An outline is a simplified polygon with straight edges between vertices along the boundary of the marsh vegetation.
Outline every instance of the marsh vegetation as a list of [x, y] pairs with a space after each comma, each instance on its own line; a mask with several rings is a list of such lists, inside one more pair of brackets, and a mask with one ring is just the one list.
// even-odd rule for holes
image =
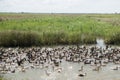
[[[6, 78], [8, 78], [8, 80], [12, 79], [19, 80], [25, 80], [23, 79], [31, 80], [30, 76], [34, 76], [32, 80], [38, 80], [38, 78], [41, 80], [46, 80], [44, 79], [48, 78], [48, 80], [55, 78], [58, 80], [68, 79], [75, 80], [82, 79], [79, 77], [75, 75], [79, 75], [78, 71], [83, 64], [84, 67], [85, 72], [87, 72], [87, 77], [82, 77], [88, 80], [99, 80], [98, 78], [102, 76], [103, 80], [109, 79], [110, 80], [118, 80], [120, 71], [118, 70], [111, 70], [111, 67], [115, 69], [119, 69], [118, 68], [120, 61], [119, 55], [120, 49], [115, 47], [115, 48], [110, 47], [110, 48], [106, 47], [107, 46], [103, 43], [105, 39], [106, 44], [120, 45], [120, 15], [118, 14], [41, 14], [15, 13], [0, 13], [0, 37], [1, 55], [1, 59], [3, 63], [2, 67], [3, 67], [2, 71], [6, 73], [4, 76]], [[45, 55], [50, 54], [54, 53], [53, 57], [50, 57], [54, 59], [54, 55], [56, 55], [60, 58], [62, 53], [66, 54], [60, 64], [60, 67], [62, 67], [62, 72], [60, 73], [56, 71], [53, 71], [52, 75], [48, 76], [46, 76], [50, 74], [46, 71], [46, 67], [44, 69], [44, 66], [49, 65], [48, 63], [44, 62], [43, 68], [41, 70], [41, 63], [38, 67], [35, 62], [38, 57], [42, 57], [44, 59], [38, 59], [38, 62], [46, 60], [49, 61], [49, 55], [46, 57], [43, 55], [47, 54]], [[27, 60], [33, 62], [31, 63], [27, 63], [31, 65], [36, 64], [33, 66], [29, 66], [28, 70], [21, 66], [24, 62], [19, 65], [17, 60], [17, 56], [13, 55], [16, 54], [20, 56], [24, 56], [24, 54], [28, 54], [32, 55], [34, 57]], [[105, 59], [109, 59], [108, 64], [104, 64], [98, 63], [98, 67], [100, 65], [100, 71], [99, 68], [94, 65], [90, 62], [90, 65], [86, 65], [85, 61], [87, 62], [88, 57], [90, 61], [93, 57], [96, 60], [100, 62]], [[13, 63], [17, 64], [17, 68], [14, 68], [15, 70], [12, 70], [13, 68], [7, 69], [4, 68], [4, 60], [8, 60], [10, 59], [15, 59], [16, 62], [13, 61]], [[97, 48], [96, 46], [93, 47], [94, 51], [93, 52], [91, 47], [83, 47], [78, 45], [89, 44], [96, 44], [96, 43], [101, 47], [105, 47], [107, 48], [105, 49], [101, 48]], [[48, 46], [44, 48], [45, 45], [68, 45], [68, 49], [62, 47], [58, 48], [54, 46], [50, 52]], [[0, 80], [3, 80], [3, 77], [0, 76]], [[32, 46], [39, 46], [39, 48], [35, 47], [31, 47]], [[50, 71], [52, 69], [51, 66], [46, 66], [50, 67]], [[72, 47], [69, 46], [72, 45], [76, 45]], [[93, 71], [93, 69], [97, 70], [99, 71]], [[2, 48], [4, 47], [10, 47], [8, 48]], [[25, 48], [29, 46], [31, 48]], [[41, 52], [43, 48], [44, 49], [43, 52]], [[17, 72], [18, 68], [20, 71]], [[70, 58], [74, 58], [70, 60], [69, 61]], [[25, 68], [27, 64], [25, 63]], [[16, 48], [11, 48], [11, 47], [15, 47]], [[14, 67], [14, 64], [11, 66]], [[24, 48], [20, 48], [22, 47], [26, 47]], [[67, 59], [68, 57], [68, 61], [66, 61]], [[94, 74], [98, 74], [97, 76]], [[99, 53], [100, 55], [96, 54]], [[26, 56], [25, 58], [27, 58], [27, 55]], [[68, 77], [71, 76], [72, 78]], [[93, 63], [95, 62], [96, 63], [94, 60]], [[116, 79], [113, 78], [116, 77]], [[81, 51], [82, 48], [82, 53]], [[35, 56], [33, 55], [36, 54]], [[7, 54], [7, 59], [6, 57]], [[15, 57], [10, 57], [13, 56]], [[10, 66], [5, 66], [8, 67]]]
[[68, 44], [94, 44], [96, 43], [96, 39], [100, 37], [101, 38], [105, 39], [105, 42], [108, 44], [120, 44], [119, 39], [120, 41], [119, 33], [120, 35], [120, 15], [118, 14], [38, 14], [16, 13], [0, 13], [0, 46], [14, 47], [19, 46], [23, 47], [28, 46], [35, 46], [50, 45], [54, 45], [63, 44], [61, 45]]

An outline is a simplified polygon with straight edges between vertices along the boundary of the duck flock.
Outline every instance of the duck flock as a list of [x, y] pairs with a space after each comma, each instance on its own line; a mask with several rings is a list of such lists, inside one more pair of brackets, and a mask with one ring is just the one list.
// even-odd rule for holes
[[[40, 68], [40, 69], [52, 67], [53, 71], [56, 70], [59, 72], [63, 71], [62, 70], [62, 66], [61, 68], [60, 66], [63, 61], [66, 61], [76, 63], [82, 63], [87, 64], [92, 66], [96, 66], [94, 70], [93, 68], [93, 71], [97, 71], [99, 70], [101, 66], [105, 66], [109, 63], [118, 64], [120, 64], [120, 48], [116, 47], [106, 46], [106, 48], [99, 47], [93, 46], [63, 46], [59, 47], [41, 47], [23, 48], [0, 48], [0, 73], [2, 74], [13, 73], [20, 72], [24, 72], [28, 69]], [[118, 66], [112, 69], [114, 70], [118, 70], [120, 67]], [[83, 76], [87, 74], [80, 73], [79, 76]], [[82, 65], [79, 71], [83, 71], [83, 67]], [[46, 71], [46, 75], [50, 76], [50, 73]]]

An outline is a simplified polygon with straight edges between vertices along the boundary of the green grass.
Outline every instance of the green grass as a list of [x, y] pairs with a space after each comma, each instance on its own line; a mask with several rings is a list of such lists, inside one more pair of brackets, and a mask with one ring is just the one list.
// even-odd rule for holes
[[[49, 45], [68, 44], [91, 44], [96, 43], [96, 38], [101, 37], [107, 41], [106, 42], [106, 43], [110, 43], [108, 41], [110, 41], [110, 40], [116, 32], [119, 33], [120, 33], [120, 15], [118, 14], [24, 14], [6, 13], [0, 13], [0, 46], [32, 46]], [[116, 41], [113, 42], [116, 43]]]

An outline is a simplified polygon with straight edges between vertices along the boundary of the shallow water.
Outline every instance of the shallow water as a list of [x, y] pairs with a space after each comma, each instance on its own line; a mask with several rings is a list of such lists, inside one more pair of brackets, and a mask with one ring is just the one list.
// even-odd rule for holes
[[97, 39], [96, 42], [97, 42], [96, 46], [100, 47], [105, 48], [106, 46], [103, 39]]
[[[45, 70], [48, 68], [42, 68], [38, 67], [40, 68], [30, 69], [26, 70], [26, 72], [19, 72], [8, 74], [6, 74], [3, 76], [9, 80], [120, 80], [120, 67], [119, 70], [112, 70], [111, 68], [115, 67], [116, 66], [120, 66], [120, 64], [114, 65], [116, 64], [110, 63], [106, 65], [107, 66], [102, 67], [100, 71], [94, 71], [92, 70], [96, 67], [94, 66], [89, 65], [85, 65], [81, 62], [82, 63], [77, 63], [69, 62], [63, 60], [60, 66], [62, 69], [61, 73], [56, 72], [58, 71], [53, 71], [53, 69], [50, 65], [48, 69], [48, 70], [51, 74], [48, 76], [45, 72]], [[100, 47], [105, 48], [104, 40], [100, 39], [97, 39], [97, 43], [96, 46]], [[80, 72], [78, 70], [82, 67], [80, 66], [84, 66], [84, 68], [83, 72], [86, 73], [87, 73], [87, 75], [83, 77], [80, 77], [78, 76]], [[58, 46], [56, 47], [60, 47], [62, 46]]]
[[[62, 72], [60, 73], [57, 72], [52, 70], [52, 68], [49, 68], [49, 71], [51, 71], [51, 73], [48, 77], [45, 73], [45, 69], [31, 69], [23, 73], [23, 72], [9, 74], [5, 74], [4, 77], [10, 80], [120, 80], [120, 69], [118, 70], [112, 70], [111, 68], [115, 66], [116, 65], [114, 65], [111, 63], [104, 67], [101, 67], [103, 68], [99, 71], [93, 71], [94, 66], [89, 65], [83, 65], [84, 64], [82, 63], [76, 63], [63, 61], [60, 66], [62, 67]], [[88, 74], [87, 75], [83, 77], [79, 77], [78, 75], [79, 73], [78, 69], [79, 70], [82, 65], [85, 67], [84, 68], [84, 72]]]

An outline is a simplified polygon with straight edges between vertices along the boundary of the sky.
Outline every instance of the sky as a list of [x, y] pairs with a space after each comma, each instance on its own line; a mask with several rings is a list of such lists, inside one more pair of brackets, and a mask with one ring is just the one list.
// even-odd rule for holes
[[25, 12], [40, 13], [116, 13], [114, 12], [120, 13], [120, 0], [0, 0], [0, 12]]

